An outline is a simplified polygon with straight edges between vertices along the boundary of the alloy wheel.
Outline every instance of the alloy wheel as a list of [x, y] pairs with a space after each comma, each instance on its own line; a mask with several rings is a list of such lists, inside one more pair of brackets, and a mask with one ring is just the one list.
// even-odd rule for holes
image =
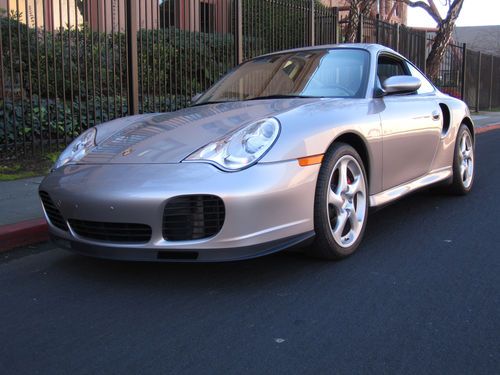
[[474, 153], [472, 140], [470, 135], [468, 132], [464, 131], [460, 139], [459, 150], [458, 157], [459, 155], [460, 172], [460, 176], [464, 187], [467, 189], [469, 188], [472, 182], [474, 170]]
[[345, 248], [350, 246], [357, 240], [361, 233], [366, 215], [365, 214], [367, 207], [365, 178], [361, 167], [355, 158], [349, 155], [345, 155], [338, 160], [333, 169], [330, 177], [327, 202], [330, 225], [331, 232], [336, 243], [340, 246]]

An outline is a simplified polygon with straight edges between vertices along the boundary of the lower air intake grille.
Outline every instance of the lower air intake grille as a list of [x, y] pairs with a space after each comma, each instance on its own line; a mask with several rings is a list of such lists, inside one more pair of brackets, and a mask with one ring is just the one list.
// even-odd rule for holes
[[49, 220], [51, 224], [60, 229], [68, 232], [68, 228], [65, 221], [60, 212], [58, 208], [56, 207], [48, 193], [40, 190], [39, 194], [43, 204], [46, 213]]
[[100, 241], [120, 243], [146, 243], [150, 241], [152, 233], [151, 227], [143, 224], [117, 223], [85, 221], [80, 220], [70, 219], [68, 221], [73, 231], [79, 236], [90, 239]]
[[202, 239], [213, 236], [221, 230], [225, 219], [225, 209], [223, 201], [219, 197], [211, 195], [190, 195], [186, 196], [181, 196], [169, 199], [165, 207], [163, 217], [163, 237], [169, 241], [182, 241]]

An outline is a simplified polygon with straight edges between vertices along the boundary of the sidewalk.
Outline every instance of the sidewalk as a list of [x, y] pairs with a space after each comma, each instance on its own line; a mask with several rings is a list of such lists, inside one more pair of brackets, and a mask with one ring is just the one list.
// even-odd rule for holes
[[[17, 247], [42, 242], [48, 240], [47, 225], [43, 217], [43, 213], [38, 196], [38, 187], [44, 177], [36, 177], [32, 178], [5, 182], [0, 181], [0, 253]], [[500, 128], [500, 112], [482, 112], [475, 114], [471, 114], [478, 134], [486, 131]]]

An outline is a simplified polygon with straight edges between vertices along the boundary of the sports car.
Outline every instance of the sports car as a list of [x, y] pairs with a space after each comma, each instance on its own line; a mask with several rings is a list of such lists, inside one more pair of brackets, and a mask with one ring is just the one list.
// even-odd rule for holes
[[211, 262], [246, 259], [305, 244], [305, 253], [326, 259], [339, 259], [350, 255], [360, 246], [367, 224], [369, 208], [383, 206], [421, 188], [441, 183], [450, 193], [464, 195], [471, 190], [474, 178], [474, 126], [466, 104], [439, 91], [413, 63], [391, 49], [375, 44], [343, 44], [303, 48], [268, 54], [251, 59], [233, 69], [206, 91], [194, 99], [191, 107], [168, 113], [144, 114], [114, 120], [88, 129], [69, 145], [40, 186], [39, 193], [53, 241], [60, 246], [85, 255], [122, 260]]

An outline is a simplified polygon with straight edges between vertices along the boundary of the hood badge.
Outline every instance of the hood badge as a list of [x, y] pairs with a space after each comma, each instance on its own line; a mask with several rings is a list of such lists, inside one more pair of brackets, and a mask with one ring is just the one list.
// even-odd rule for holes
[[133, 149], [131, 148], [126, 149], [125, 151], [123, 151], [121, 155], [125, 157], [129, 155], [133, 152]]

